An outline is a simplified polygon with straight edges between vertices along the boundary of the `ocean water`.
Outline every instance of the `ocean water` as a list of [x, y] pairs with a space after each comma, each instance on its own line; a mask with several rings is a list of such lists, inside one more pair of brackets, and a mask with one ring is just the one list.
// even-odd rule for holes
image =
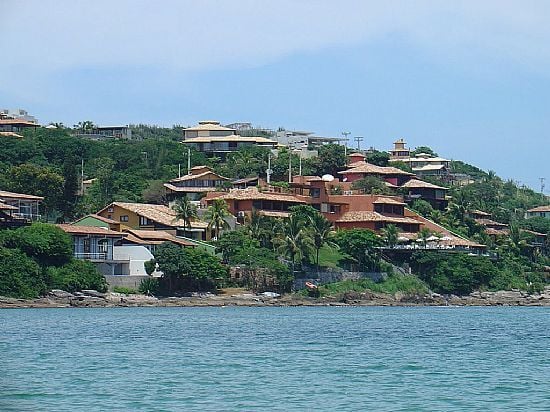
[[433, 308], [364, 308], [342, 307], [288, 308], [149, 308], [0, 310], [0, 411], [231, 411], [236, 410], [421, 411], [550, 411], [550, 308]]

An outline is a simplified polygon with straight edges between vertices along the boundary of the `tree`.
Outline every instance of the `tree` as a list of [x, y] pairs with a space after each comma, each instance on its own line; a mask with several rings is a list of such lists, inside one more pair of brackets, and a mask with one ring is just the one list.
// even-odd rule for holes
[[316, 163], [316, 174], [320, 176], [324, 174], [330, 174], [336, 176], [338, 171], [343, 170], [347, 163], [347, 159], [345, 155], [345, 150], [342, 145], [332, 144], [328, 144], [320, 147], [318, 151], [318, 157]]
[[63, 165], [63, 176], [64, 180], [63, 189], [63, 194], [61, 204], [61, 208], [65, 218], [66, 217], [70, 219], [74, 217], [74, 209], [77, 201], [77, 197], [79, 186], [79, 180], [76, 166], [77, 160], [75, 156], [67, 156]]
[[49, 267], [46, 272], [49, 286], [55, 289], [61, 289], [70, 292], [79, 291], [85, 289], [91, 289], [103, 292], [107, 292], [107, 283], [104, 276], [99, 272], [94, 264], [88, 261], [73, 259], [72, 261], [60, 267]]
[[431, 204], [425, 200], [421, 199], [417, 199], [412, 203], [411, 208], [418, 213], [423, 216], [429, 218], [431, 217], [434, 210]]
[[379, 257], [376, 248], [382, 243], [376, 233], [368, 229], [351, 229], [349, 230], [342, 230], [338, 231], [335, 237], [335, 241], [339, 246], [341, 251], [348, 255], [350, 259], [357, 263], [361, 270], [369, 268], [375, 268], [379, 263]]
[[23, 164], [18, 166], [13, 166], [9, 171], [9, 189], [16, 192], [41, 196], [45, 198], [43, 204], [46, 211], [46, 216], [50, 212], [60, 208], [60, 204], [63, 196], [64, 178], [49, 167], [43, 167], [30, 164]]
[[357, 189], [362, 190], [366, 194], [390, 194], [391, 192], [390, 190], [383, 180], [375, 176], [367, 176], [352, 183], [352, 189]]
[[311, 251], [313, 245], [311, 236], [307, 231], [302, 220], [291, 214], [288, 219], [286, 219], [283, 225], [282, 230], [276, 242], [279, 252], [286, 257], [288, 257], [291, 265], [292, 276], [294, 275], [295, 269], [296, 257], [301, 262], [306, 255]]
[[221, 264], [217, 257], [211, 255], [203, 249], [195, 248], [184, 248], [167, 242], [157, 247], [154, 262], [163, 273], [163, 279], [168, 281], [167, 291], [171, 293], [172, 291], [208, 290], [215, 289], [217, 283], [224, 281], [227, 277], [228, 273], [228, 268]]
[[366, 157], [366, 160], [368, 163], [384, 167], [388, 166], [390, 157], [388, 152], [378, 151], [379, 150], [375, 150], [373, 151], [368, 153]]
[[191, 230], [192, 226], [191, 222], [198, 218], [197, 206], [192, 203], [186, 195], [177, 200], [175, 206], [174, 204], [173, 209], [176, 213], [175, 220], [184, 220], [185, 229]]
[[224, 199], [218, 199], [214, 199], [212, 203], [208, 208], [204, 216], [208, 222], [208, 229], [212, 230], [214, 227], [216, 240], [218, 238], [222, 229], [228, 229], [229, 225], [225, 219], [230, 215], [227, 204]]
[[164, 185], [164, 181], [160, 180], [153, 180], [149, 182], [147, 187], [143, 190], [142, 194], [142, 198], [145, 203], [158, 204], [166, 204], [167, 202], [165, 190]]
[[386, 244], [389, 248], [393, 248], [397, 243], [398, 241], [399, 231], [396, 225], [392, 224], [388, 224], [382, 231], [383, 237]]
[[39, 265], [32, 259], [19, 249], [10, 249], [0, 246], [0, 296], [5, 296], [17, 298], [35, 298], [45, 291], [46, 287], [40, 271]]
[[21, 250], [34, 259], [42, 266], [61, 266], [71, 261], [73, 254], [73, 244], [70, 236], [61, 229], [53, 225], [44, 223], [33, 223], [32, 225], [1, 233], [0, 242], [3, 246], [10, 248], [16, 248]]
[[431, 147], [425, 146], [418, 146], [420, 147], [416, 147], [411, 153], [411, 156], [415, 156], [423, 153], [435, 157], [439, 155], [430, 148]]
[[313, 244], [316, 254], [316, 261], [317, 271], [319, 271], [319, 253], [321, 248], [326, 244], [330, 246], [337, 247], [336, 243], [332, 240], [334, 236], [333, 237], [333, 232], [332, 223], [326, 219], [323, 215], [317, 212], [309, 218], [311, 234], [312, 234]]

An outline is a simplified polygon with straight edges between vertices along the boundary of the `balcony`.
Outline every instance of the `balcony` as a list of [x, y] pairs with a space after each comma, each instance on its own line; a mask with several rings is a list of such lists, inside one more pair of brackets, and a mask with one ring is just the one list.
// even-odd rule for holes
[[115, 258], [114, 258], [106, 252], [97, 252], [93, 253], [89, 252], [75, 252], [74, 255], [75, 258], [83, 260], [88, 260], [94, 262], [117, 263], [126, 263], [130, 261], [129, 255], [119, 255]]

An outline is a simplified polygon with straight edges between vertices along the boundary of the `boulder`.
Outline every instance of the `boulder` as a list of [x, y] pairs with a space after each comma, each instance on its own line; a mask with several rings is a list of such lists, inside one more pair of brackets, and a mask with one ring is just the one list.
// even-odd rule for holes
[[59, 289], [52, 289], [49, 293], [48, 291], [48, 296], [54, 298], [69, 298], [74, 296], [73, 294]]

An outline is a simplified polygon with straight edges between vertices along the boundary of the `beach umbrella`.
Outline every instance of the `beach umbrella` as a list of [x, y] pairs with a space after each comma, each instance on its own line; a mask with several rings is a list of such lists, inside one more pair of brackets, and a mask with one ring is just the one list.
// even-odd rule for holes
[[397, 239], [398, 242], [402, 242], [403, 243], [408, 242], [411, 240], [408, 238], [403, 236], [399, 236]]

